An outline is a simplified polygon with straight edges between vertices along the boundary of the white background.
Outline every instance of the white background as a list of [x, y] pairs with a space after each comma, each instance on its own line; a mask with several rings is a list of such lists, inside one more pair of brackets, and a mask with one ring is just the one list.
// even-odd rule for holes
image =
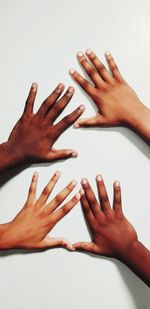
[[[20, 116], [24, 107], [24, 103], [31, 83], [35, 80], [39, 85], [39, 91], [35, 106], [35, 112], [46, 97], [59, 82], [64, 82], [66, 86], [73, 84], [68, 73], [69, 68], [73, 67], [81, 71], [76, 60], [77, 51], [92, 48], [104, 62], [104, 50], [110, 50], [114, 56], [124, 77], [133, 87], [146, 105], [150, 106], [149, 76], [150, 66], [150, 2], [146, 0], [119, 1], [97, 0], [90, 1], [80, 0], [45, 1], [47, 0], [5, 1], [0, 0], [0, 100], [1, 104], [0, 113], [0, 139], [5, 142], [13, 126]], [[91, 309], [107, 308], [124, 309], [145, 309], [149, 308], [150, 299], [149, 290], [143, 283], [122, 264], [114, 260], [96, 257], [80, 253], [70, 253], [62, 249], [54, 249], [42, 253], [0, 252], [0, 308], [5, 309], [40, 309], [57, 308], [70, 309], [82, 308]], [[43, 165], [30, 168], [25, 170], [1, 187], [0, 202], [0, 212], [1, 222], [6, 222], [12, 219], [21, 208], [25, 202], [30, 181], [33, 171], [38, 170], [40, 174], [38, 189], [38, 195], [54, 171], [59, 169], [62, 173], [61, 179], [53, 194], [58, 193], [70, 179], [76, 178], [80, 184], [81, 177], [87, 177], [96, 189], [94, 177], [98, 173], [102, 173], [105, 179], [109, 194], [112, 199], [112, 184], [115, 179], [119, 179], [122, 185], [124, 212], [138, 232], [139, 238], [148, 248], [149, 244], [149, 217], [150, 197], [149, 193], [150, 173], [149, 160], [150, 154], [149, 147], [133, 133], [124, 128], [116, 129], [95, 129], [77, 130], [70, 128], [58, 141], [56, 147], [61, 148], [67, 147], [76, 149], [79, 153], [79, 157], [47, 166]], [[53, 236], [62, 236], [73, 242], [80, 240], [89, 240], [89, 236], [79, 204], [65, 219], [60, 222], [52, 232]], [[63, 113], [64, 116], [83, 102], [86, 106], [85, 116], [94, 115], [94, 107], [76, 84], [76, 93], [70, 104]]]

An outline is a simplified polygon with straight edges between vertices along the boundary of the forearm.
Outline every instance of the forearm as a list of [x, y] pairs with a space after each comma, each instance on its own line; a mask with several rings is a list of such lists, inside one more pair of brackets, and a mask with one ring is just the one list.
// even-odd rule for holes
[[130, 118], [128, 122], [128, 127], [134, 131], [141, 137], [150, 145], [150, 109], [149, 109], [145, 106], [142, 104], [141, 103], [136, 111], [136, 112], [131, 115], [130, 114]]
[[13, 168], [21, 166], [24, 164], [26, 164], [25, 159], [19, 151], [19, 145], [15, 147], [8, 142], [6, 142], [0, 145], [0, 174], [8, 171], [12, 169]]
[[120, 261], [124, 263], [127, 266], [140, 278], [150, 287], [150, 252], [143, 244], [138, 241], [134, 241], [130, 247], [127, 251], [120, 259]]

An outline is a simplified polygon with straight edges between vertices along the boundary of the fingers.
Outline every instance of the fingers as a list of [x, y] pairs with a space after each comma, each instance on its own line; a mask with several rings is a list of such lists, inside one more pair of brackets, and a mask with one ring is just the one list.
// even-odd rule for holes
[[57, 238], [49, 237], [47, 236], [46, 238], [41, 241], [38, 247], [43, 248], [50, 248], [63, 247], [69, 250], [70, 251], [74, 251], [75, 249], [71, 243], [67, 240], [63, 238]]
[[42, 192], [37, 202], [38, 207], [40, 207], [44, 205], [48, 199], [48, 198], [50, 195], [57, 182], [60, 177], [61, 174], [58, 170], [52, 177], [47, 185]]
[[118, 212], [121, 213], [122, 213], [122, 209], [121, 194], [121, 189], [119, 181], [115, 181], [113, 188], [114, 188], [114, 194], [113, 207], [114, 211], [118, 213]]
[[89, 96], [92, 96], [94, 88], [90, 83], [77, 72], [73, 69], [69, 69], [71, 70], [69, 72], [73, 79], [83, 88], [86, 93], [88, 93]]
[[111, 210], [109, 201], [105, 185], [103, 179], [101, 175], [98, 175], [96, 178], [97, 185], [98, 191], [100, 202], [101, 208], [104, 213], [106, 213]]
[[36, 171], [33, 175], [29, 189], [27, 200], [27, 203], [29, 206], [34, 203], [34, 202], [36, 198], [37, 183], [38, 181], [38, 174]]
[[89, 118], [81, 119], [77, 120], [74, 124], [75, 129], [76, 128], [83, 127], [96, 127], [102, 125], [103, 121], [103, 117], [99, 114], [96, 114], [98, 115]]
[[93, 252], [94, 243], [90, 242], [92, 243], [86, 242], [78, 242], [74, 244], [73, 247], [78, 250], [89, 252]]
[[70, 101], [73, 95], [75, 90], [74, 88], [70, 86], [62, 98], [54, 104], [47, 114], [47, 118], [50, 123], [53, 123], [56, 119], [62, 112], [67, 105]]
[[90, 185], [87, 180], [87, 179], [84, 178], [82, 181], [82, 185], [85, 192], [86, 197], [89, 205], [94, 216], [95, 218], [100, 212], [100, 207], [98, 203], [94, 193]]
[[60, 96], [62, 93], [64, 89], [64, 84], [60, 83], [50, 95], [45, 99], [43, 103], [40, 107], [37, 113], [38, 116], [40, 117], [44, 117], [51, 107], [56, 101]]
[[80, 193], [77, 194], [67, 203], [62, 207], [55, 212], [53, 213], [51, 217], [54, 223], [54, 225], [59, 221], [72, 210], [73, 207], [79, 202], [80, 198]]
[[83, 189], [80, 190], [81, 200], [80, 199], [81, 203], [84, 215], [85, 215], [85, 218], [88, 224], [91, 229], [91, 231], [95, 223], [95, 221], [94, 216], [91, 210], [84, 191]]
[[36, 83], [33, 83], [30, 89], [29, 94], [26, 101], [24, 110], [23, 114], [27, 114], [30, 115], [33, 113], [33, 108], [37, 92], [38, 86]]
[[56, 139], [67, 129], [81, 116], [85, 109], [84, 105], [80, 105], [79, 107], [70, 114], [65, 117], [54, 126], [55, 127], [55, 131], [54, 134]]
[[89, 49], [86, 52], [86, 54], [95, 67], [97, 71], [103, 80], [109, 83], [112, 83], [112, 77], [109, 73], [104, 65], [95, 54], [94, 52]]
[[55, 161], [65, 159], [71, 158], [69, 157], [75, 158], [79, 155], [78, 154], [75, 150], [69, 149], [65, 149], [57, 150], [53, 148], [52, 148], [48, 155], [48, 161]]
[[115, 61], [114, 60], [114, 59], [110, 53], [111, 52], [106, 52], [105, 55], [105, 57], [112, 73], [113, 77], [119, 81], [123, 81], [123, 78], [120, 72], [119, 71], [118, 67]]
[[95, 85], [97, 87], [98, 87], [102, 84], [101, 83], [103, 84], [103, 81], [95, 68], [86, 58], [82, 52], [78, 52], [77, 56], [78, 60], [79, 61], [81, 65], [84, 69]]
[[46, 206], [46, 213], [47, 211], [50, 215], [58, 206], [60, 206], [62, 203], [66, 198], [73, 190], [76, 186], [77, 184], [76, 180], [72, 180], [60, 193], [56, 195], [54, 199]]

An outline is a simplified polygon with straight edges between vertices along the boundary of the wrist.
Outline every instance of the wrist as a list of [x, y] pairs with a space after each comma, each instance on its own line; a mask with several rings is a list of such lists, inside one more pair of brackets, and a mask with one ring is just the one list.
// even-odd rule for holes
[[147, 108], [143, 103], [139, 101], [139, 102], [133, 112], [129, 116], [126, 122], [127, 127], [134, 131], [143, 138], [147, 141], [150, 142], [150, 109]]
[[124, 253], [124, 254], [118, 259], [123, 263], [130, 269], [140, 278], [150, 287], [150, 252], [140, 241], [136, 240], [137, 241], [133, 241]]
[[22, 152], [19, 146], [20, 145], [12, 145], [14, 144], [10, 141], [8, 141], [0, 145], [0, 172], [7, 171], [12, 168], [18, 167], [28, 163], [26, 158]]
[[10, 236], [10, 228], [11, 223], [7, 223], [5, 224], [0, 224], [0, 250], [4, 250], [11, 249], [13, 248], [13, 244], [11, 239]]

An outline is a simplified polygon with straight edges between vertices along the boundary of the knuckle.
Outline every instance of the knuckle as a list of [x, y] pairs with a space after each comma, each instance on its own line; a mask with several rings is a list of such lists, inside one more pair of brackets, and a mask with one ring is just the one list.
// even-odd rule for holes
[[68, 214], [69, 209], [67, 205], [66, 205], [62, 207], [62, 213], [64, 216], [67, 212]]
[[108, 196], [105, 194], [104, 193], [101, 197], [102, 203], [104, 203], [104, 204], [108, 202]]
[[96, 55], [93, 53], [92, 54], [91, 52], [90, 57], [93, 61], [97, 59]]
[[99, 71], [101, 72], [105, 71], [105, 66], [101, 63], [99, 63], [98, 66], [97, 66]]
[[49, 188], [46, 186], [43, 191], [43, 195], [46, 195], [46, 197], [49, 193]]
[[55, 202], [58, 204], [63, 203], [61, 202], [65, 199], [64, 198], [62, 194], [58, 194], [55, 198]]

